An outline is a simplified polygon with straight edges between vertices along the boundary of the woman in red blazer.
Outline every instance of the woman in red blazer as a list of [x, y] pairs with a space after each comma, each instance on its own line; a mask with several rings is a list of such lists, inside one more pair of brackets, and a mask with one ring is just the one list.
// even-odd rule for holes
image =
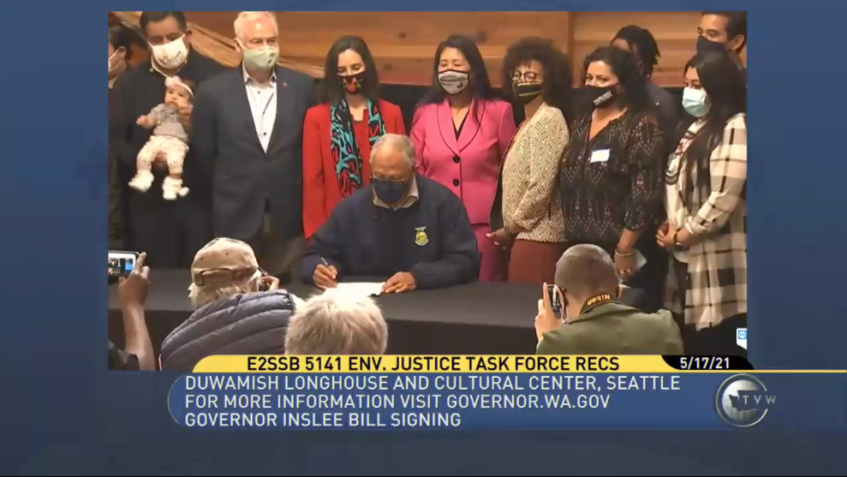
[[505, 252], [486, 235], [491, 232], [490, 217], [496, 193], [501, 160], [516, 129], [511, 103], [494, 99], [488, 75], [480, 51], [472, 39], [455, 34], [439, 45], [435, 58], [433, 87], [415, 111], [411, 135], [416, 147], [420, 173], [446, 186], [462, 199], [476, 234], [481, 257], [480, 281], [502, 281], [505, 277]]
[[370, 183], [370, 170], [369, 159], [371, 148], [378, 138], [387, 133], [406, 135], [401, 108], [378, 98], [378, 75], [374, 60], [365, 42], [357, 36], [344, 36], [334, 43], [326, 57], [325, 76], [319, 87], [321, 104], [308, 110], [305, 118], [303, 154], [304, 162], [303, 209], [304, 231], [307, 239], [320, 229], [340, 202], [354, 192]]

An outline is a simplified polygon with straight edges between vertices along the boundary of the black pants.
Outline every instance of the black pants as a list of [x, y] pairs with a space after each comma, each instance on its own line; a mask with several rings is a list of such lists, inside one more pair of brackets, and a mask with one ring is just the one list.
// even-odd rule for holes
[[300, 263], [306, 248], [305, 238], [301, 235], [290, 237], [280, 237], [273, 233], [270, 205], [267, 201], [265, 207], [265, 214], [261, 225], [254, 235], [246, 241], [253, 249], [260, 266], [267, 273], [278, 278], [282, 284], [286, 284], [300, 276]]
[[212, 239], [209, 201], [192, 191], [188, 196], [174, 201], [166, 201], [162, 196], [161, 181], [157, 180], [145, 194], [133, 190], [128, 193], [129, 247], [132, 251], [147, 252], [147, 264], [153, 268], [166, 269], [189, 268], [197, 251]]
[[[747, 313], [726, 317], [720, 324], [697, 331], [695, 325], [686, 325], [683, 315], [673, 314], [681, 330], [686, 354], [693, 355], [718, 355], [747, 357], [747, 351], [737, 345], [737, 328], [747, 328]], [[685, 308], [685, 291], [688, 287], [688, 265], [673, 258], [673, 264], [677, 282], [679, 300], [683, 311]]]

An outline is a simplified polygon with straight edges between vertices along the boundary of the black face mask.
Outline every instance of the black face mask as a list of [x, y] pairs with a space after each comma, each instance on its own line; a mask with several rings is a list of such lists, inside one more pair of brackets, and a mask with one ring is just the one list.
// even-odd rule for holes
[[347, 93], [354, 94], [361, 94], [363, 90], [365, 82], [365, 71], [357, 74], [346, 76], [340, 76], [343, 91]]
[[726, 44], [714, 41], [708, 39], [703, 36], [699, 36], [697, 42], [696, 47], [698, 55], [704, 55], [708, 53], [727, 53]]
[[411, 180], [408, 177], [403, 183], [394, 181], [382, 179], [372, 178], [371, 182], [375, 193], [378, 198], [385, 203], [391, 205], [398, 203], [405, 197], [410, 187]]
[[604, 109], [610, 107], [615, 104], [616, 94], [614, 90], [614, 86], [600, 87], [586, 85], [585, 88], [588, 98], [595, 109]]
[[543, 93], [543, 85], [535, 83], [526, 83], [522, 84], [514, 84], [514, 91], [519, 101], [525, 105], [531, 102]]

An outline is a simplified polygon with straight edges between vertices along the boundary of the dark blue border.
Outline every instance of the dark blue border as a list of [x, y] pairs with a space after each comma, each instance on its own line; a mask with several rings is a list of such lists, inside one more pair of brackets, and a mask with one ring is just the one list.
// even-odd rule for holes
[[[0, 425], [5, 443], [0, 449], [0, 470], [16, 473], [289, 473], [522, 473], [667, 473], [674, 469], [687, 473], [831, 473], [845, 466], [831, 451], [846, 448], [844, 435], [770, 433], [579, 433], [394, 435], [306, 434], [270, 436], [263, 434], [202, 434], [177, 428], [164, 408], [172, 375], [116, 375], [103, 372], [106, 332], [106, 295], [102, 266], [106, 245], [106, 151], [105, 38], [107, 9], [139, 7], [99, 0], [60, 2], [6, 0], [0, 4], [2, 114], [0, 118], [0, 251], [0, 304]], [[751, 360], [761, 367], [846, 368], [847, 354], [843, 351], [847, 312], [843, 301], [847, 252], [844, 123], [847, 45], [841, 38], [845, 9], [841, 2], [716, 1], [627, 0], [554, 2], [549, 0], [431, 1], [424, 5], [372, 0], [323, 3], [323, 9], [394, 10], [399, 7], [436, 10], [718, 10], [747, 8], [750, 12], [750, 236]], [[256, 1], [245, 4], [213, 0], [170, 2], [149, 0], [143, 6], [150, 9], [308, 9], [316, 6], [300, 2]]]

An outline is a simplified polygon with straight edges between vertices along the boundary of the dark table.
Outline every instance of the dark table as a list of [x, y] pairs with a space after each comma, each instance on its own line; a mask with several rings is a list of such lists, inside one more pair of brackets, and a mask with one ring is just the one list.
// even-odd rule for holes
[[[389, 324], [389, 354], [534, 354], [537, 342], [534, 326], [538, 300], [541, 296], [541, 285], [530, 285], [479, 282], [441, 290], [421, 290], [403, 294], [382, 296], [375, 298]], [[191, 275], [187, 270], [169, 271], [154, 271], [150, 273], [151, 287], [146, 306], [146, 320], [157, 356], [161, 342], [193, 312], [187, 291]], [[123, 323], [114, 285], [109, 292], [109, 336], [119, 347], [123, 342]], [[304, 299], [318, 292], [314, 287], [292, 282], [283, 288]]]

